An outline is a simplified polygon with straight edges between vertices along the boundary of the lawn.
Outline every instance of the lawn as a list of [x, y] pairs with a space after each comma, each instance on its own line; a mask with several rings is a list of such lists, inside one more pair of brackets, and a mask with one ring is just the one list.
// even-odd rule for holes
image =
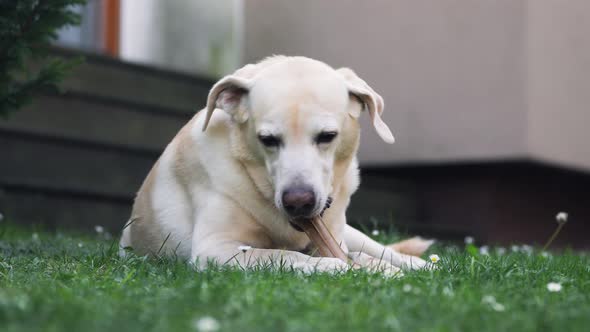
[[[196, 331], [200, 330], [240, 331], [363, 331], [390, 330], [413, 331], [583, 331], [590, 327], [590, 256], [574, 253], [548, 254], [520, 247], [502, 254], [495, 248], [490, 248], [489, 255], [478, 254], [477, 250], [442, 244], [429, 251], [440, 256], [437, 270], [410, 272], [400, 279], [390, 279], [360, 271], [349, 271], [335, 276], [325, 274], [299, 275], [289, 271], [242, 271], [238, 269], [214, 268], [201, 272], [194, 271], [184, 263], [165, 259], [148, 259], [140, 257], [119, 258], [116, 253], [116, 242], [103, 233], [91, 235], [30, 231], [4, 225], [0, 235], [0, 331]], [[561, 291], [548, 291], [548, 283], [561, 284]], [[388, 236], [381, 234], [379, 238], [386, 241]]]

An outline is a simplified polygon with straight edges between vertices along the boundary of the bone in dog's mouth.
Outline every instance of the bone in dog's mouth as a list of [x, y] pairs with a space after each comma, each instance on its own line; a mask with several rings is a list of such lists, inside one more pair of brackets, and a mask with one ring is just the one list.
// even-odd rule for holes
[[341, 248], [324, 223], [321, 217], [319, 216], [309, 219], [301, 219], [293, 220], [294, 226], [297, 226], [305, 232], [313, 244], [318, 250], [321, 256], [326, 257], [333, 257], [338, 258], [346, 262], [347, 260], [347, 256]]
[[330, 232], [322, 219], [322, 216], [326, 209], [329, 208], [332, 202], [331, 196], [327, 201], [323, 211], [317, 216], [310, 218], [299, 218], [290, 220], [291, 225], [297, 230], [305, 232], [310, 239], [312, 243], [318, 250], [321, 256], [326, 257], [333, 257], [338, 258], [344, 261], [347, 261], [347, 256]]

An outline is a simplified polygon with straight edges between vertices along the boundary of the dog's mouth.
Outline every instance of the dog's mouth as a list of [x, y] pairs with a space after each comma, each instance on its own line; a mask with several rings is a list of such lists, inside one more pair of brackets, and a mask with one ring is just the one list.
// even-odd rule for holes
[[292, 227], [301, 232], [305, 232], [313, 244], [318, 250], [321, 256], [326, 257], [335, 257], [347, 261], [347, 257], [342, 249], [323, 222], [322, 217], [326, 209], [330, 207], [332, 200], [329, 197], [322, 212], [317, 216], [309, 218], [297, 218], [289, 220]]
[[321, 218], [326, 210], [330, 207], [333, 201], [332, 197], [328, 197], [325, 204], [323, 209], [322, 210], [318, 215], [312, 216], [300, 216], [302, 217], [289, 218], [289, 222], [292, 227], [296, 230], [300, 232], [304, 232], [304, 230], [300, 225], [301, 223], [305, 223], [316, 218]]
[[298, 223], [293, 220], [290, 219], [289, 222], [290, 225], [296, 230], [300, 232], [304, 232], [303, 228], [301, 228], [298, 224]]
[[343, 261], [347, 261], [347, 257], [343, 250], [332, 235], [320, 216], [312, 218], [301, 218], [290, 221], [291, 224], [294, 228], [305, 232], [310, 239], [312, 243], [318, 250], [321, 256], [326, 257], [334, 257], [342, 259]]

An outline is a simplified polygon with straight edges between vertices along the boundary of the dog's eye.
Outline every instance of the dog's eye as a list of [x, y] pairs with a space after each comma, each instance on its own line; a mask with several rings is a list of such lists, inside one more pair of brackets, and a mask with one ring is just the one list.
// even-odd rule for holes
[[315, 140], [317, 144], [324, 144], [332, 142], [336, 137], [337, 136], [337, 132], [322, 132], [317, 135]]
[[280, 137], [275, 136], [271, 135], [259, 135], [258, 138], [261, 143], [266, 147], [268, 148], [277, 147], [281, 145], [281, 141]]

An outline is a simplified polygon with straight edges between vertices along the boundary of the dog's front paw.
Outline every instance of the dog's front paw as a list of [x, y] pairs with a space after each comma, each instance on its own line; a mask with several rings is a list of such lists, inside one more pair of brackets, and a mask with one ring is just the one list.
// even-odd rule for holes
[[347, 271], [350, 267], [347, 263], [337, 258], [325, 257], [313, 257], [308, 260], [304, 262], [297, 262], [292, 265], [293, 269], [297, 271], [301, 272], [305, 274], [310, 274], [320, 272], [333, 273], [331, 274]]
[[432, 268], [433, 264], [429, 263], [424, 260], [420, 258], [415, 256], [405, 255], [402, 254], [401, 264], [400, 268], [408, 270], [430, 269]]
[[404, 275], [401, 269], [381, 259], [376, 258], [364, 253], [360, 252], [350, 252], [348, 256], [353, 262], [355, 266], [366, 269], [372, 272], [381, 272], [384, 276], [391, 277], [400, 277]]

